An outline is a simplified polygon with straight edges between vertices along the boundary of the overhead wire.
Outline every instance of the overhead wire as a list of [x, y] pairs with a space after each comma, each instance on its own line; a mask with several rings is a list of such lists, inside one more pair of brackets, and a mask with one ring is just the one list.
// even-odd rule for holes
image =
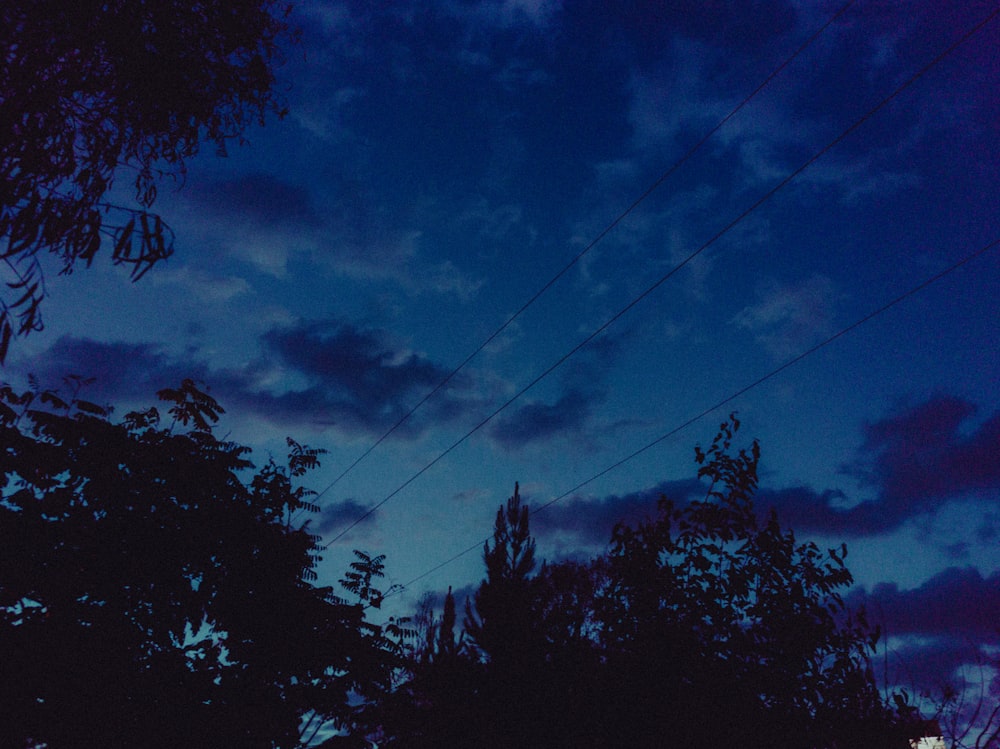
[[479, 354], [555, 284], [696, 153], [711, 138], [765, 88], [808, 47], [855, 4], [856, 0], [848, 0], [821, 26], [764, 78], [762, 82], [748, 94], [731, 110], [675, 161], [643, 192], [626, 208], [621, 212], [579, 252], [529, 298], [438, 383], [338, 475], [329, 485], [316, 495], [317, 500], [337, 484], [383, 442], [407, 421], [429, 400], [443, 388]]
[[372, 506], [321, 548], [326, 549], [344, 536], [453, 451], [517, 400], [651, 294], [684, 267], [701, 254], [787, 185], [801, 173], [849, 136], [1000, 14], [999, 6], [901, 83], [891, 92], [849, 126], [771, 188], [706, 241], [639, 294], [582, 340], [508, 399], [381, 500]]
[[[710, 414], [728, 405], [743, 395], [770, 380], [820, 350], [918, 293], [992, 249], [1000, 245], [1000, 237], [979, 248], [921, 282], [821, 341], [788, 360], [662, 434], [556, 497], [537, 507], [529, 510], [532, 517], [579, 491], [586, 486], [617, 469], [699, 421]], [[397, 587], [397, 592], [404, 590], [484, 545], [493, 536], [488, 536]]]

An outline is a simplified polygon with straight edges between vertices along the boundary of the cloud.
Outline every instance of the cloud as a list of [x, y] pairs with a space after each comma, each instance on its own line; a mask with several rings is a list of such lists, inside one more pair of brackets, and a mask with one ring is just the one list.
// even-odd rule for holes
[[176, 227], [186, 246], [200, 246], [204, 252], [222, 254], [247, 262], [260, 272], [279, 278], [286, 276], [289, 259], [297, 254], [313, 252], [318, 246], [324, 222], [314, 208], [311, 196], [305, 188], [269, 174], [254, 173], [231, 179], [192, 184], [179, 198], [186, 205], [184, 225]]
[[203, 363], [177, 360], [157, 345], [146, 343], [105, 343], [83, 338], [62, 336], [43, 354], [18, 365], [23, 373], [36, 375], [42, 387], [58, 387], [65, 376], [74, 375], [95, 379], [80, 396], [88, 400], [114, 402], [139, 398], [145, 401], [153, 399], [157, 390], [178, 384], [185, 378], [202, 379], [207, 370]]
[[[420, 398], [444, 380], [449, 371], [401, 345], [394, 343], [386, 331], [361, 329], [347, 323], [321, 321], [302, 323], [268, 332], [262, 337], [267, 351], [306, 385], [280, 393], [244, 393], [243, 403], [275, 419], [292, 421], [305, 419], [320, 424], [334, 426], [343, 431], [370, 435], [380, 433], [400, 420]], [[460, 417], [475, 400], [468, 393], [468, 379], [455, 378], [435, 396], [419, 414], [408, 420], [398, 433], [415, 437], [432, 420], [441, 421]]]
[[381, 332], [359, 329], [349, 324], [325, 322], [305, 322], [285, 329], [271, 330], [263, 336], [269, 350], [280, 357], [283, 362], [307, 377], [321, 380], [328, 391], [343, 393], [344, 398], [363, 408], [382, 410], [418, 389], [430, 389], [449, 373], [425, 358], [405, 349], [392, 346]]
[[609, 372], [620, 352], [623, 336], [604, 334], [595, 338], [561, 370], [561, 392], [555, 402], [549, 403], [540, 400], [530, 401], [502, 414], [491, 426], [488, 433], [502, 447], [512, 449], [558, 437], [574, 439], [578, 441], [589, 439], [595, 432], [591, 423], [595, 407], [606, 400], [608, 389], [605, 383]]
[[886, 533], [898, 528], [909, 520], [927, 516], [952, 501], [972, 501], [984, 517], [978, 533], [984, 540], [995, 532], [997, 501], [1000, 497], [1000, 465], [995, 458], [1000, 452], [1000, 411], [978, 425], [969, 423], [976, 410], [974, 405], [953, 396], [940, 395], [866, 426], [865, 439], [854, 462], [843, 469], [876, 491], [873, 498], [851, 505], [844, 493], [838, 490], [817, 491], [802, 486], [773, 490], [762, 489], [757, 496], [757, 505], [763, 512], [775, 507], [783, 523], [798, 530], [841, 536], [856, 536]]
[[960, 682], [968, 678], [961, 670], [963, 666], [974, 665], [981, 656], [983, 646], [1000, 646], [1000, 571], [987, 576], [972, 567], [951, 567], [940, 572], [916, 588], [901, 591], [896, 583], [878, 583], [870, 591], [857, 587], [844, 599], [851, 608], [865, 607], [869, 621], [880, 626], [889, 644], [889, 682], [906, 686], [936, 689], [947, 683]]
[[204, 302], [225, 302], [235, 297], [253, 292], [246, 279], [238, 276], [220, 276], [205, 270], [196, 268], [190, 265], [183, 266], [162, 268], [149, 276], [154, 286], [173, 285], [180, 286], [189, 295], [197, 298]]
[[901, 590], [896, 583], [885, 582], [877, 584], [869, 592], [861, 588], [852, 591], [846, 601], [853, 606], [864, 604], [872, 620], [883, 624], [888, 634], [894, 636], [903, 635], [946, 636], [977, 641], [1000, 641], [1000, 570], [985, 578], [980, 571], [971, 567], [949, 567], [914, 589]]
[[956, 397], [940, 395], [905, 411], [867, 426], [860, 459], [848, 468], [868, 483], [879, 488], [883, 504], [897, 510], [906, 507], [929, 508], [942, 498], [956, 496], [971, 492], [1000, 490], [1000, 410], [976, 427], [969, 423], [977, 410], [975, 405]]
[[447, 11], [460, 18], [464, 17], [468, 23], [478, 26], [490, 26], [502, 29], [519, 26], [524, 26], [544, 28], [550, 25], [562, 5], [561, 0], [480, 0], [480, 2], [456, 4], [443, 4]]
[[[238, 409], [276, 424], [308, 423], [334, 427], [343, 433], [373, 436], [395, 424], [423, 395], [442, 381], [449, 371], [392, 340], [386, 331], [362, 329], [343, 322], [302, 322], [268, 331], [261, 337], [266, 355], [237, 368], [213, 368], [197, 350], [178, 355], [148, 343], [101, 342], [83, 338], [62, 337], [45, 353], [19, 366], [23, 372], [37, 374], [44, 387], [56, 386], [70, 373], [96, 378], [86, 397], [118, 402], [138, 400], [149, 403], [157, 390], [176, 384], [188, 377], [202, 381], [226, 409]], [[466, 377], [453, 378], [417, 415], [407, 421], [397, 434], [417, 436], [431, 423], [459, 418], [477, 402]]]
[[472, 505], [477, 505], [485, 498], [490, 497], [490, 491], [482, 487], [476, 487], [460, 491], [454, 494], [451, 498], [453, 502]]
[[490, 436], [501, 445], [507, 448], [518, 448], [536, 442], [578, 431], [586, 424], [591, 414], [594, 397], [574, 389], [562, 394], [555, 403], [550, 404], [534, 402], [518, 407], [509, 415], [494, 423], [490, 429]]
[[400, 215], [372, 197], [370, 185], [342, 177], [329, 194], [314, 198], [305, 187], [267, 173], [254, 173], [236, 178], [195, 185], [182, 195], [188, 207], [187, 222], [182, 231], [186, 244], [199, 244], [211, 252], [222, 252], [252, 265], [257, 271], [278, 278], [286, 278], [290, 259], [305, 256], [323, 272], [365, 281], [389, 281], [413, 295], [427, 293], [454, 296], [466, 302], [474, 297], [483, 282], [448, 258], [438, 260], [420, 251], [426, 242], [424, 232], [410, 224], [410, 220], [431, 221], [427, 217]]
[[370, 508], [351, 498], [342, 501], [325, 505], [321, 510], [318, 518], [313, 518], [314, 522], [310, 524], [310, 531], [323, 536], [339, 531], [356, 522], [366, 525], [374, 522], [378, 514], [377, 510], [365, 516]]
[[716, 53], [704, 44], [688, 41], [674, 41], [666, 48], [674, 50], [670, 64], [651, 71], [637, 70], [632, 73], [629, 85], [630, 102], [628, 109], [628, 120], [632, 130], [632, 146], [639, 154], [665, 152], [680, 156], [683, 152], [679, 146], [683, 134], [702, 136], [729, 111], [730, 107], [720, 100], [711, 98], [706, 92], [715, 88], [706, 86], [707, 70]]
[[803, 282], [796, 284], [785, 284], [774, 282], [758, 293], [759, 301], [742, 309], [732, 320], [737, 327], [752, 333], [756, 341], [764, 346], [775, 358], [784, 359], [797, 354], [826, 337], [833, 332], [834, 310], [838, 294], [832, 281], [825, 276], [815, 275]]
[[[866, 440], [859, 452], [863, 458], [852, 469], [877, 489], [874, 498], [852, 504], [843, 491], [836, 489], [819, 491], [803, 486], [774, 489], [760, 487], [754, 499], [759, 516], [776, 509], [781, 524], [798, 532], [843, 538], [890, 533], [912, 520], [928, 516], [952, 501], [974, 502], [983, 519], [976, 531], [982, 541], [988, 541], [997, 532], [1000, 467], [994, 457], [1000, 453], [1000, 411], [975, 428], [966, 423], [975, 410], [972, 405], [953, 397], [941, 396], [867, 426]], [[693, 480], [668, 482], [628, 495], [589, 499], [576, 498], [554, 505], [539, 517], [536, 527], [544, 532], [569, 531], [589, 541], [606, 540], [614, 523], [621, 518], [638, 517], [655, 506], [656, 499], [664, 493], [679, 504], [704, 493], [704, 486]], [[527, 419], [521, 435], [512, 425], [509, 440], [531, 440], [532, 432]], [[539, 410], [539, 433], [545, 433], [547, 411]], [[961, 553], [961, 547], [949, 547], [955, 553]]]
[[620, 522], [633, 525], [642, 520], [656, 517], [657, 504], [661, 497], [666, 497], [678, 504], [682, 504], [697, 496], [704, 496], [705, 488], [698, 480], [685, 480], [663, 482], [653, 487], [624, 495], [611, 495], [595, 498], [574, 497], [563, 500], [531, 515], [532, 531], [540, 536], [564, 533], [572, 534], [582, 543], [604, 545], [610, 541], [613, 528]]
[[934, 707], [947, 684], [960, 692], [967, 689], [973, 694], [978, 694], [980, 689], [987, 686], [989, 671], [982, 668], [983, 664], [995, 661], [995, 650], [988, 644], [984, 645], [948, 637], [920, 638], [904, 637], [885, 642], [879, 649], [886, 649], [880, 675], [889, 684], [903, 688], [914, 694], [921, 693], [930, 698]]

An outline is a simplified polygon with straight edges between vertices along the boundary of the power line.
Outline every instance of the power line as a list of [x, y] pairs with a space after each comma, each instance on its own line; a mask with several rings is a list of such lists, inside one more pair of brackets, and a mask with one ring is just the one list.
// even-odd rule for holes
[[616, 313], [507, 400], [385, 497], [370, 508], [321, 548], [326, 549], [345, 535], [463, 443], [561, 365], [657, 289], [680, 270], [716, 242], [810, 166], [855, 131], [980, 30], [1000, 13], [1000, 8], [997, 8], [900, 84], [887, 96], [770, 189], [704, 243], [629, 302]]
[[760, 92], [854, 4], [857, 0], [849, 0], [760, 83], [754, 90], [747, 95], [724, 117], [656, 179], [651, 185], [609, 224], [588, 244], [547, 282], [542, 286], [464, 359], [346, 468], [324, 489], [315, 496], [316, 500], [332, 488], [420, 409], [424, 404], [444, 387], [480, 353], [556, 283], [656, 190], [730, 120], [748, 104]]
[[[591, 483], [627, 463], [707, 416], [729, 404], [744, 394], [770, 380], [799, 362], [926, 288], [1000, 244], [1000, 239], [995, 239], [964, 257], [825, 339], [792, 358], [671, 429], [556, 497], [530, 511], [532, 516], [536, 515]], [[404, 591], [414, 584], [456, 561], [489, 541], [491, 535], [420, 574], [398, 588]]]

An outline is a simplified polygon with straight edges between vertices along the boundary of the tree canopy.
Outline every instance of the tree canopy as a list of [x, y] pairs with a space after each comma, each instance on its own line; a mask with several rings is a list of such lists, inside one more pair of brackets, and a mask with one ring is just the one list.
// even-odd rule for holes
[[364, 745], [356, 730], [357, 709], [389, 687], [401, 630], [394, 620], [381, 628], [365, 620], [365, 607], [378, 598], [384, 558], [360, 553], [343, 580], [344, 593], [315, 585], [320, 539], [292, 521], [298, 512], [316, 510], [298, 479], [318, 464], [321, 452], [289, 439], [287, 463], [270, 460], [255, 471], [245, 446], [216, 438], [211, 427], [223, 409], [212, 397], [187, 381], [158, 394], [167, 407], [131, 412], [113, 422], [107, 408], [56, 391], [0, 389], [0, 693], [0, 745], [15, 747], [262, 747]]
[[[172, 252], [173, 234], [159, 216], [151, 213], [160, 177], [182, 175], [184, 164], [207, 141], [224, 154], [227, 143], [270, 112], [283, 112], [273, 87], [279, 39], [288, 32], [288, 6], [280, 0], [211, 0], [195, 3], [178, 0], [76, 0], [8, 0], [0, 6], [0, 250], [8, 292], [0, 300], [0, 363], [6, 356], [12, 336], [41, 328], [40, 304], [46, 292], [39, 252], [54, 254], [64, 274], [81, 263], [88, 266], [102, 247], [110, 245], [112, 262], [129, 265], [134, 280]], [[130, 207], [105, 201], [120, 173], [127, 173], [136, 203]]]
[[708, 450], [696, 449], [699, 478], [707, 482], [704, 498], [677, 504], [663, 497], [656, 516], [632, 526], [617, 525], [606, 554], [591, 561], [544, 564], [534, 573], [534, 544], [530, 536], [528, 508], [521, 504], [518, 489], [497, 515], [493, 540], [483, 551], [487, 574], [468, 606], [465, 632], [454, 636], [454, 601], [450, 590], [441, 620], [432, 620], [435, 634], [416, 649], [402, 691], [404, 709], [385, 712], [385, 745], [474, 747], [488, 737], [495, 745], [712, 749], [728, 746], [828, 749], [869, 746], [904, 749], [927, 728], [902, 695], [882, 696], [869, 663], [878, 634], [860, 613], [847, 610], [840, 593], [851, 581], [843, 547], [823, 552], [813, 543], [799, 543], [774, 514], [759, 518], [753, 506], [760, 447], [735, 450], [731, 444], [740, 424], [734, 418], [723, 424]]

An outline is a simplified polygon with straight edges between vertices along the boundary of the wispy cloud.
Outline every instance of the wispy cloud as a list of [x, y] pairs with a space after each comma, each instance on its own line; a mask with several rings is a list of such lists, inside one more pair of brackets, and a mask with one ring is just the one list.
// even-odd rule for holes
[[759, 301], [742, 309], [732, 320], [737, 327], [749, 331], [776, 359], [785, 359], [802, 351], [821, 340], [833, 332], [836, 304], [839, 295], [833, 282], [825, 276], [816, 275], [796, 284], [786, 284], [773, 281], [758, 293]]
[[157, 286], [179, 286], [188, 297], [194, 297], [203, 302], [225, 302], [242, 295], [252, 293], [252, 288], [245, 278], [234, 275], [220, 275], [189, 265], [176, 267], [165, 267], [150, 275], [151, 283]]

